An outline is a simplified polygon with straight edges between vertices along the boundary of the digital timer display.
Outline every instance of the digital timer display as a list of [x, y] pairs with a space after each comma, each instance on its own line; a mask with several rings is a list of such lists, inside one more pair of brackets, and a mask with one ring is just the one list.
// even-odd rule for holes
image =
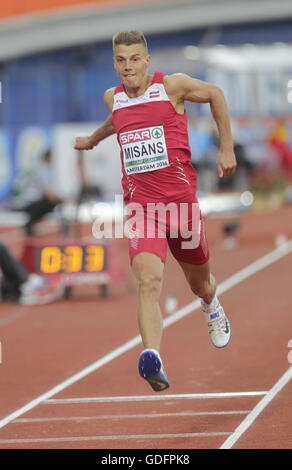
[[94, 273], [102, 271], [106, 268], [106, 251], [104, 246], [100, 245], [81, 245], [73, 244], [63, 246], [51, 245], [38, 247], [36, 253], [36, 271], [45, 274], [72, 273], [78, 273], [82, 272], [89, 273]]

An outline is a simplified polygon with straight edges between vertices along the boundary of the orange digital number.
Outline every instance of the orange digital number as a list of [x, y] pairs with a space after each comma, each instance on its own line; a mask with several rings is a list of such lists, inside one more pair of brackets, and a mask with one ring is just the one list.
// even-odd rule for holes
[[49, 247], [44, 247], [41, 251], [41, 255], [40, 266], [41, 272], [46, 273], [50, 273], [50, 274], [59, 272], [61, 268], [62, 254], [60, 248], [51, 246]]
[[73, 245], [75, 246], [69, 246], [65, 247], [64, 251], [63, 260], [63, 265], [62, 267], [64, 271], [72, 273], [76, 272], [80, 272], [82, 270], [83, 258], [83, 249], [79, 246]]
[[90, 245], [86, 247], [86, 263], [85, 270], [88, 272], [94, 272], [102, 270], [104, 266], [104, 247], [102, 246], [94, 245]]

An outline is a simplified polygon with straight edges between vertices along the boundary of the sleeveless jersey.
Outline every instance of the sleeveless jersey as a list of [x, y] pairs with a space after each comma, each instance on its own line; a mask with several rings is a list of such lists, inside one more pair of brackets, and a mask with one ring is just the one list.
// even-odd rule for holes
[[142, 204], [153, 202], [170, 202], [196, 200], [196, 173], [191, 164], [191, 154], [188, 141], [187, 118], [186, 113], [182, 114], [177, 113], [169, 99], [164, 87], [163, 80], [164, 74], [156, 72], [148, 89], [140, 96], [131, 98], [127, 95], [123, 84], [118, 85], [115, 89], [112, 121], [116, 131], [119, 144], [121, 149], [122, 181], [125, 202], [138, 202]]

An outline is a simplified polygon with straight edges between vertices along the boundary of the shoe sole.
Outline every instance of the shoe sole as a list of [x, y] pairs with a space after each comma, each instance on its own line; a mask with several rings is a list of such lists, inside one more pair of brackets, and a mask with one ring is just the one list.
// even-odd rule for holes
[[145, 351], [147, 352], [142, 353], [139, 359], [139, 372], [140, 376], [148, 382], [154, 391], [158, 392], [169, 388], [169, 383], [166, 374], [164, 373], [161, 361], [158, 356], [154, 353], [149, 351]]

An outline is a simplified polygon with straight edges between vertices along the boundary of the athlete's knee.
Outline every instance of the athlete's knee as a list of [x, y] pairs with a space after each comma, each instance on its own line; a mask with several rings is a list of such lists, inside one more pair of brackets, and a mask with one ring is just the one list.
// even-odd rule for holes
[[137, 279], [140, 294], [144, 294], [151, 295], [151, 296], [158, 297], [161, 291], [162, 284], [163, 278], [162, 280], [162, 275], [152, 272], [142, 271], [138, 274]]
[[163, 277], [163, 270], [164, 266], [160, 259], [154, 255], [147, 253], [141, 253], [135, 257], [132, 264], [132, 269], [138, 283], [139, 293], [143, 295], [146, 294], [152, 297], [157, 299], [160, 293], [162, 285]]

